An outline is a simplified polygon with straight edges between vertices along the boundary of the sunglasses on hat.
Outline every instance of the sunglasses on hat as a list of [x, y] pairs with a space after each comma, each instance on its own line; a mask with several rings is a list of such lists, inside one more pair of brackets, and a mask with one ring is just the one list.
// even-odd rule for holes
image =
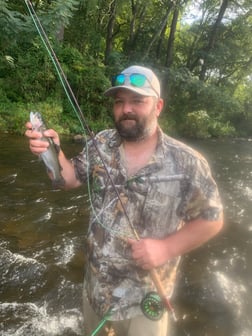
[[[153, 86], [150, 81], [144, 74], [138, 73], [127, 74], [125, 73], [121, 73], [116, 75], [112, 78], [112, 86], [115, 87], [120, 86], [126, 84], [126, 85], [129, 84], [137, 88], [141, 88], [146, 89], [151, 88], [156, 94], [158, 98], [159, 96], [159, 95], [155, 88]], [[145, 85], [147, 81], [148, 86], [146, 87]], [[128, 83], [125, 83], [126, 81], [127, 78]]]
[[129, 75], [121, 73], [116, 75], [112, 78], [112, 86], [119, 86], [124, 84], [126, 80], [126, 77], [129, 81], [129, 82], [132, 86], [139, 87], [139, 88], [144, 86], [146, 82], [147, 81], [150, 85], [149, 81], [145, 75], [137, 73], [134, 73]]

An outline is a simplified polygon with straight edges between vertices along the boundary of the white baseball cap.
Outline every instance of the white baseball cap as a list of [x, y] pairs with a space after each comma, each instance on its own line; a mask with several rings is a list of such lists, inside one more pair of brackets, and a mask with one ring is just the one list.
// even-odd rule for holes
[[146, 96], [153, 96], [159, 98], [160, 96], [160, 83], [157, 77], [151, 69], [144, 67], [135, 65], [127, 68], [113, 78], [112, 83], [112, 87], [106, 90], [104, 94], [107, 96], [114, 96], [119, 89], [126, 89], [141, 95]]

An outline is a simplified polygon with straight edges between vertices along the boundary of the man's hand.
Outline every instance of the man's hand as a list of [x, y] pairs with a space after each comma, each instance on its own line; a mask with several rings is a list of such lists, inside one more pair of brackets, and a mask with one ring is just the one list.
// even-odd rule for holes
[[52, 138], [52, 139], [56, 145], [60, 146], [60, 140], [57, 132], [51, 129], [44, 131], [43, 134], [34, 130], [32, 130], [32, 125], [29, 121], [26, 124], [26, 129], [27, 129], [25, 133], [26, 136], [29, 140], [29, 147], [32, 153], [36, 155], [39, 155], [47, 150], [50, 142], [41, 140], [42, 136]]
[[212, 221], [201, 218], [189, 221], [177, 231], [160, 240], [147, 238], [138, 240], [128, 239], [128, 243], [130, 244], [132, 251], [132, 257], [135, 261], [136, 265], [144, 269], [149, 270], [162, 265], [174, 258], [185, 254], [197, 248], [215, 236], [220, 231], [223, 226], [223, 214], [220, 212], [219, 218]]
[[136, 265], [146, 270], [152, 269], [162, 265], [169, 260], [168, 254], [168, 250], [166, 240], [159, 240], [146, 238], [138, 240], [128, 239], [128, 243], [130, 244], [132, 251], [132, 257], [135, 261]]
[[[47, 150], [49, 143], [48, 141], [43, 141], [42, 136], [52, 138], [52, 139], [56, 145], [60, 146], [60, 139], [58, 133], [52, 129], [49, 129], [43, 132], [43, 134], [32, 129], [32, 124], [29, 122], [27, 122], [26, 125], [27, 130], [26, 130], [25, 134], [29, 140], [29, 146], [32, 153], [36, 155], [39, 155]], [[71, 161], [66, 158], [62, 150], [60, 150], [58, 154], [59, 163], [62, 169], [61, 174], [65, 181], [64, 189], [70, 189], [78, 187], [82, 184], [77, 178], [75, 172], [74, 167]], [[51, 178], [50, 173], [49, 176]]]

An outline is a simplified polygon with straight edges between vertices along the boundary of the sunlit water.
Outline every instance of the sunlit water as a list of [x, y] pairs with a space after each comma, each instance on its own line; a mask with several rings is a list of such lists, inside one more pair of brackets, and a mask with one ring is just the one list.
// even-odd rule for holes
[[[65, 192], [52, 190], [50, 183], [47, 179], [43, 163], [38, 161], [28, 150], [26, 140], [22, 137], [14, 137], [3, 134], [0, 138], [0, 306], [0, 335], [9, 336], [60, 336], [83, 335], [83, 329], [81, 293], [85, 262], [84, 245], [84, 237], [88, 220], [88, 197], [85, 188]], [[245, 140], [195, 141], [192, 145], [206, 155], [210, 163], [221, 193], [225, 210], [225, 228], [221, 234], [203, 247], [184, 257], [178, 283], [172, 302], [179, 320], [173, 324], [173, 335], [178, 336], [252, 336], [252, 323], [251, 319], [252, 303], [252, 269], [250, 258], [252, 251], [252, 142]], [[66, 140], [63, 145], [67, 153], [77, 153], [81, 146]]]

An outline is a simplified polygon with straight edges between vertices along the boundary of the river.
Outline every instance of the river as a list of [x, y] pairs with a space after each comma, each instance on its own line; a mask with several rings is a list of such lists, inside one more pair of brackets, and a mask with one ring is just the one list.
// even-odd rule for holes
[[[28, 150], [27, 141], [24, 137], [1, 134], [0, 139], [0, 275], [0, 336], [83, 336], [83, 323], [81, 311], [81, 292], [85, 261], [84, 246], [84, 236], [87, 228], [88, 216], [88, 197], [85, 188], [65, 192], [53, 190], [45, 172], [44, 164], [38, 161]], [[252, 250], [252, 143], [248, 140], [205, 140], [203, 141], [191, 141], [191, 145], [207, 157], [220, 190], [225, 212], [225, 226], [221, 234], [196, 251], [184, 256], [177, 285], [172, 302], [179, 320], [173, 323], [173, 336], [252, 336], [252, 265], [250, 258]], [[82, 146], [66, 139], [62, 142], [66, 154], [78, 153]]]

